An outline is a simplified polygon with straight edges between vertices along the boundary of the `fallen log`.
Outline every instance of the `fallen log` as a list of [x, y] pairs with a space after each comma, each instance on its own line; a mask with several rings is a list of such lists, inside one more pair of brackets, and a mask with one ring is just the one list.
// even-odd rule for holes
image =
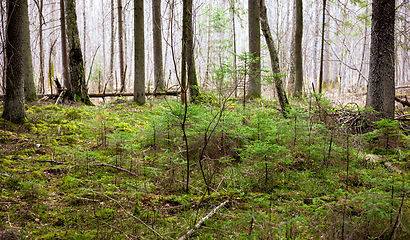
[[395, 101], [396, 101], [400, 103], [404, 106], [406, 106], [410, 107], [410, 103], [407, 99], [406, 97], [405, 100], [403, 100], [397, 97], [395, 97]]

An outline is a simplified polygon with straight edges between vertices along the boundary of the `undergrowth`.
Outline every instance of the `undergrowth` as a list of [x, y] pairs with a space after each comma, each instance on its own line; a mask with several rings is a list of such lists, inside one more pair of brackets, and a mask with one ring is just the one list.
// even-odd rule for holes
[[[215, 101], [188, 105], [186, 126], [188, 145], [186, 150], [181, 127], [185, 107], [175, 100], [156, 99], [141, 107], [128, 101], [116, 101], [95, 107], [83, 106], [27, 105], [27, 123], [18, 126], [0, 119], [0, 230], [15, 229], [22, 239], [175, 239], [181, 237], [216, 206], [227, 200], [230, 201], [190, 237], [197, 239], [410, 239], [409, 165], [408, 160], [410, 155], [407, 133], [400, 130], [397, 121], [388, 120], [372, 123], [374, 130], [361, 134], [351, 134], [370, 123], [352, 126], [338, 124], [339, 108], [318, 96], [313, 96], [296, 102], [287, 119], [277, 110], [275, 102], [261, 100], [247, 104], [245, 108], [235, 99], [229, 99], [224, 106]], [[189, 193], [185, 193], [187, 152], [190, 159]]]

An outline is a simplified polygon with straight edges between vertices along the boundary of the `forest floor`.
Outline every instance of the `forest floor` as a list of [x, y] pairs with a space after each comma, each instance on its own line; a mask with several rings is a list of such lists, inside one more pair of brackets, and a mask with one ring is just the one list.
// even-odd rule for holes
[[[183, 128], [185, 108], [176, 100], [152, 99], [143, 107], [121, 98], [96, 106], [72, 106], [37, 103], [27, 105], [27, 123], [17, 126], [0, 118], [0, 232], [11, 229], [23, 239], [178, 239], [188, 234], [191, 239], [410, 239], [409, 161], [410, 151], [407, 123], [388, 120], [373, 122], [366, 120], [370, 113], [354, 105], [336, 106], [318, 95], [292, 102], [293, 108], [285, 120], [275, 101], [259, 100], [245, 105], [230, 98], [225, 104], [212, 97], [204, 98], [202, 104], [188, 104], [185, 124]], [[187, 166], [190, 176], [187, 190]]]

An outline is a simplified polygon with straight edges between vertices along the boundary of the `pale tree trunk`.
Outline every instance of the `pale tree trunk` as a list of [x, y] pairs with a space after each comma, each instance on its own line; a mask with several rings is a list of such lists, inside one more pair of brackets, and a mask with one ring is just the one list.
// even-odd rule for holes
[[315, 20], [315, 30], [313, 55], [313, 83], [317, 83], [315, 82], [318, 81], [317, 63], [318, 63], [317, 57], [317, 53], [319, 38], [320, 20], [319, 22], [320, 10], [320, 6], [319, 1], [316, 1]]
[[287, 90], [290, 95], [293, 95], [295, 91], [295, 82], [296, 62], [295, 54], [296, 50], [296, 44], [295, 40], [296, 34], [296, 18], [297, 13], [296, 6], [296, 1], [298, 0], [293, 0], [293, 9], [292, 28], [292, 33], [290, 53], [290, 58], [289, 75], [288, 79]]
[[394, 61], [395, 49], [394, 29], [395, 23], [395, 0], [373, 0], [372, 9], [372, 15], [370, 57], [370, 62], [369, 79], [367, 93], [366, 106], [371, 107], [380, 114], [378, 117], [385, 118], [394, 118], [395, 102], [395, 59]]
[[165, 84], [163, 70], [163, 66], [162, 43], [162, 34], [161, 30], [162, 26], [161, 11], [161, 0], [153, 0], [152, 3], [153, 25], [153, 39], [154, 61], [154, 82], [155, 88], [154, 92], [159, 91], [165, 91]]
[[[103, 51], [103, 66], [102, 77], [102, 81], [100, 84], [104, 87], [105, 82], [106, 66], [106, 57], [105, 52], [106, 54], [105, 43], [105, 21], [104, 4], [104, 0], [101, 0], [101, 4], [102, 14], [101, 16], [102, 20], [102, 37], [103, 45], [102, 43]], [[105, 89], [102, 90], [105, 91]]]
[[285, 92], [283, 86], [283, 82], [281, 76], [278, 54], [273, 40], [268, 22], [267, 13], [267, 9], [265, 4], [265, 0], [260, 0], [260, 18], [261, 28], [267, 44], [269, 50], [271, 61], [272, 71], [275, 82], [275, 85], [279, 102], [283, 113], [284, 117], [287, 117], [289, 109], [289, 103]]
[[39, 3], [39, 51], [40, 49], [39, 55], [40, 67], [39, 86], [38, 92], [41, 94], [44, 94], [45, 92], [45, 88], [44, 69], [44, 48], [43, 29], [43, 23], [44, 25], [43, 18], [43, 0], [40, 0]]
[[296, 97], [300, 98], [302, 94], [303, 82], [303, 75], [302, 48], [303, 26], [303, 4], [302, 0], [295, 0], [296, 4], [296, 18], [295, 39], [295, 60], [294, 58], [295, 64], [295, 82], [294, 97]]
[[324, 53], [325, 36], [325, 32], [326, 14], [325, 16], [326, 10], [326, 0], [323, 0], [322, 13], [322, 24], [321, 43], [320, 62], [319, 82], [318, 91], [320, 93], [322, 93], [323, 83], [323, 77]]
[[249, 51], [253, 59], [251, 63], [250, 62], [249, 77], [248, 98], [252, 99], [261, 97], [261, 76], [260, 72], [261, 68], [260, 53], [261, 53], [260, 46], [260, 17], [259, 0], [248, 0], [248, 5], [249, 37]]
[[115, 11], [114, 4], [114, 0], [111, 0], [111, 31], [110, 50], [110, 65], [109, 69], [110, 72], [109, 87], [112, 92], [114, 92], [114, 59], [115, 57], [114, 53], [115, 49], [114, 50], [115, 34], [115, 20], [114, 9]]
[[194, 42], [194, 37], [193, 14], [193, 0], [187, 0], [186, 3], [186, 8], [183, 12], [187, 14], [187, 36], [186, 43], [187, 59], [186, 57], [188, 71], [187, 69], [188, 77], [188, 82], [190, 93], [190, 98], [191, 102], [194, 102], [196, 98], [200, 95], [200, 92], [197, 79], [195, 63], [194, 52], [195, 47]]
[[72, 87], [71, 82], [69, 76], [68, 57], [67, 44], [66, 23], [65, 16], [65, 5], [64, 0], [60, 0], [60, 12], [61, 18], [60, 16], [61, 26], [61, 33], [62, 61], [62, 73], [63, 81], [64, 85], [68, 92], [72, 92]]
[[135, 54], [134, 58], [135, 58], [134, 62], [135, 66], [134, 81], [134, 101], [140, 104], [144, 104], [145, 102], [145, 49], [144, 40], [145, 42], [144, 33], [144, 0], [134, 0], [134, 44]]
[[[233, 74], [235, 93], [235, 98], [239, 97], [238, 96], [237, 89], [239, 84], [237, 78], [237, 54], [236, 35], [236, 30], [235, 17], [236, 11], [235, 4], [235, 0], [230, 0], [231, 2], [232, 20], [233, 39], [233, 54], [234, 52], [233, 60], [234, 74]], [[209, 47], [208, 48], [209, 50]]]
[[119, 52], [120, 70], [119, 68], [120, 73], [120, 77], [121, 87], [120, 92], [124, 92], [125, 90], [125, 72], [124, 55], [123, 36], [124, 36], [123, 31], [123, 26], [122, 7], [122, 0], [118, 0], [118, 32], [119, 48]]
[[33, 71], [32, 58], [31, 49], [30, 34], [28, 14], [28, 5], [27, 0], [21, 1], [23, 11], [23, 15], [21, 17], [22, 21], [24, 21], [23, 26], [23, 32], [24, 36], [23, 41], [23, 52], [24, 74], [24, 92], [26, 101], [32, 101], [37, 100], [36, 89], [34, 81]]
[[9, 0], [7, 3], [7, 21], [6, 32], [7, 36], [6, 43], [6, 56], [7, 60], [6, 67], [6, 93], [2, 118], [15, 123], [24, 123], [26, 116], [25, 110], [24, 79], [25, 78], [24, 71], [24, 41], [25, 34], [23, 29], [29, 26], [23, 26], [28, 23], [22, 19], [29, 16], [23, 16], [28, 13], [27, 6], [27, 0]]
[[67, 32], [69, 52], [69, 68], [72, 91], [67, 93], [70, 99], [78, 102], [82, 102], [88, 105], [92, 105], [89, 97], [87, 92], [87, 88], [85, 78], [83, 57], [81, 49], [80, 40], [78, 29], [77, 20], [76, 9], [75, 4], [76, 6], [75, 0], [66, 0], [66, 16]]

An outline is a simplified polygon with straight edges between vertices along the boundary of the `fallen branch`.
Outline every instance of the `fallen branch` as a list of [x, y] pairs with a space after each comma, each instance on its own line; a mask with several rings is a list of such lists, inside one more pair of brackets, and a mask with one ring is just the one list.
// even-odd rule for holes
[[35, 160], [38, 162], [43, 162], [56, 164], [61, 165], [67, 164], [65, 163], [52, 160]]
[[407, 99], [406, 97], [406, 100], [402, 100], [397, 97], [395, 97], [395, 101], [399, 102], [400, 103], [404, 106], [406, 106], [410, 107], [410, 103]]
[[217, 211], [227, 203], [230, 201], [228, 200], [225, 201], [216, 207], [204, 217], [190, 230], [184, 235], [177, 240], [184, 240], [189, 238], [195, 231], [195, 230], [199, 229], [204, 222], [208, 219], [212, 217], [216, 212]]
[[93, 192], [99, 194], [100, 194], [113, 201], [121, 208], [124, 212], [125, 213], [131, 217], [137, 220], [146, 227], [159, 237], [162, 239], [164, 239], [164, 237], [159, 233], [152, 228], [139, 218], [135, 216], [129, 212], [124, 208], [120, 202], [113, 198], [112, 198], [105, 194], [104, 193], [91, 190], [91, 192]]
[[91, 166], [104, 166], [113, 168], [127, 173], [136, 177], [140, 177], [138, 175], [126, 169], [112, 165], [108, 164], [100, 163], [96, 164], [91, 164]]

